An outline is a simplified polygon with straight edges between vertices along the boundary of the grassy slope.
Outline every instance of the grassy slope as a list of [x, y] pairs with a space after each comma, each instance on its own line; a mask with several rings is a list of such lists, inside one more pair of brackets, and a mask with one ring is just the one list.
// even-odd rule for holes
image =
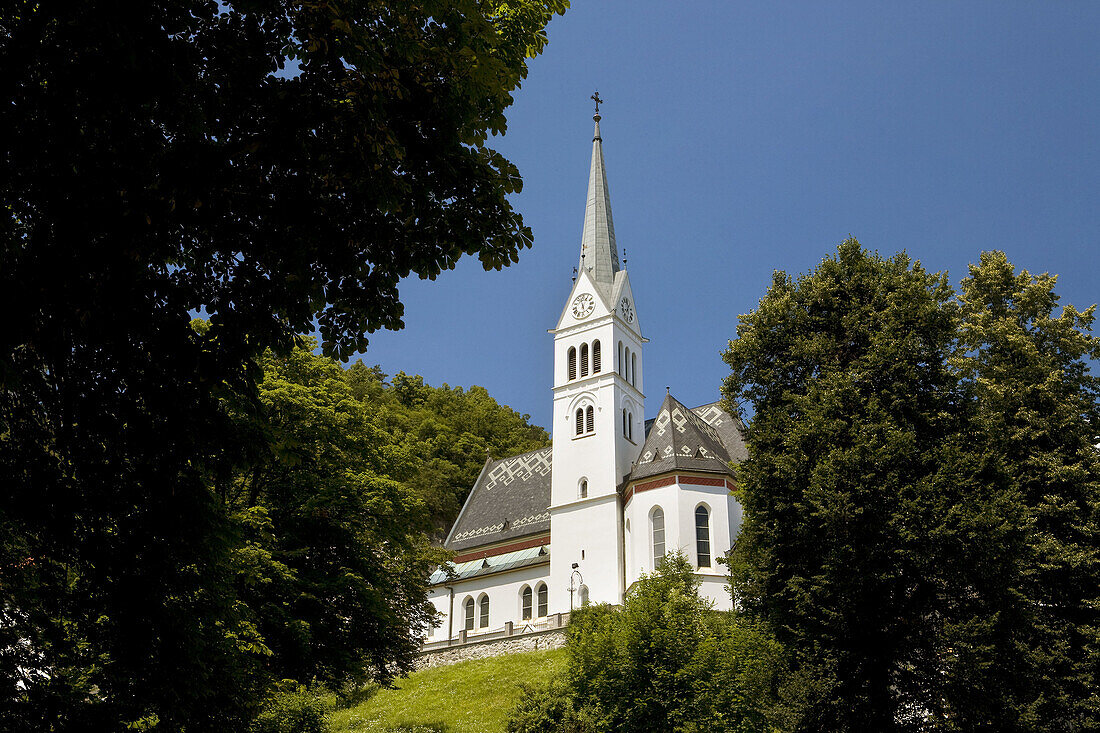
[[423, 670], [397, 682], [399, 689], [378, 691], [370, 700], [355, 707], [333, 713], [329, 720], [333, 733], [356, 731], [375, 733], [403, 731], [461, 733], [504, 733], [508, 714], [516, 699], [520, 683], [544, 683], [565, 673], [566, 658], [564, 649], [502, 656]]

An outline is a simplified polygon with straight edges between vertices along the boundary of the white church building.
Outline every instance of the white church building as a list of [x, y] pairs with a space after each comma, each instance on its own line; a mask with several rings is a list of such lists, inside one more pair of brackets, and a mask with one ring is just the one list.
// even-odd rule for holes
[[597, 107], [579, 270], [552, 335], [554, 343], [552, 447], [486, 462], [444, 544], [456, 554], [451, 564], [433, 574], [430, 598], [443, 620], [426, 638], [426, 647], [533, 631], [561, 624], [564, 615], [588, 602], [620, 604], [642, 573], [652, 573], [666, 552], [680, 550], [695, 568], [702, 594], [723, 610], [732, 607], [724, 568], [715, 562], [731, 548], [742, 518], [730, 465], [746, 458], [742, 423], [715, 404], [689, 408], [666, 394], [654, 419], [645, 421], [643, 306], [639, 307], [617, 250], [605, 169]]

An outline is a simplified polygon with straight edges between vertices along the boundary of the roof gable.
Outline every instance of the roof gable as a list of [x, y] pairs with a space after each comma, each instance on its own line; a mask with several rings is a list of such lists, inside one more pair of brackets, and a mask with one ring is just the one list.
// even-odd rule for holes
[[552, 449], [547, 447], [508, 458], [488, 460], [463, 507], [444, 545], [447, 549], [459, 550], [549, 531], [550, 523], [549, 505], [550, 497]]

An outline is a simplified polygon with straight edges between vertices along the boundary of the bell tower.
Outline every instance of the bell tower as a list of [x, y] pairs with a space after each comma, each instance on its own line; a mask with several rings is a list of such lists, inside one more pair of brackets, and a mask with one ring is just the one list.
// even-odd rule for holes
[[551, 612], [562, 612], [581, 605], [582, 601], [621, 603], [624, 590], [623, 515], [618, 488], [636, 459], [644, 439], [642, 338], [628, 274], [619, 262], [603, 155], [599, 108], [602, 101], [597, 94], [592, 156], [577, 276], [553, 334], [554, 339], [553, 448], [551, 491], [551, 539], [550, 586]]

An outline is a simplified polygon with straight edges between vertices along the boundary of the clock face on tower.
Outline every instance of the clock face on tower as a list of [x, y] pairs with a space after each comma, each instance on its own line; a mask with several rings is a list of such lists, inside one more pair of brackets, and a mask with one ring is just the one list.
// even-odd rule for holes
[[620, 304], [620, 311], [623, 317], [628, 323], [632, 323], [634, 319], [634, 311], [629, 299], [624, 297]]
[[572, 313], [576, 319], [582, 319], [587, 317], [594, 309], [594, 300], [592, 295], [587, 293], [582, 293], [573, 300], [572, 307]]

